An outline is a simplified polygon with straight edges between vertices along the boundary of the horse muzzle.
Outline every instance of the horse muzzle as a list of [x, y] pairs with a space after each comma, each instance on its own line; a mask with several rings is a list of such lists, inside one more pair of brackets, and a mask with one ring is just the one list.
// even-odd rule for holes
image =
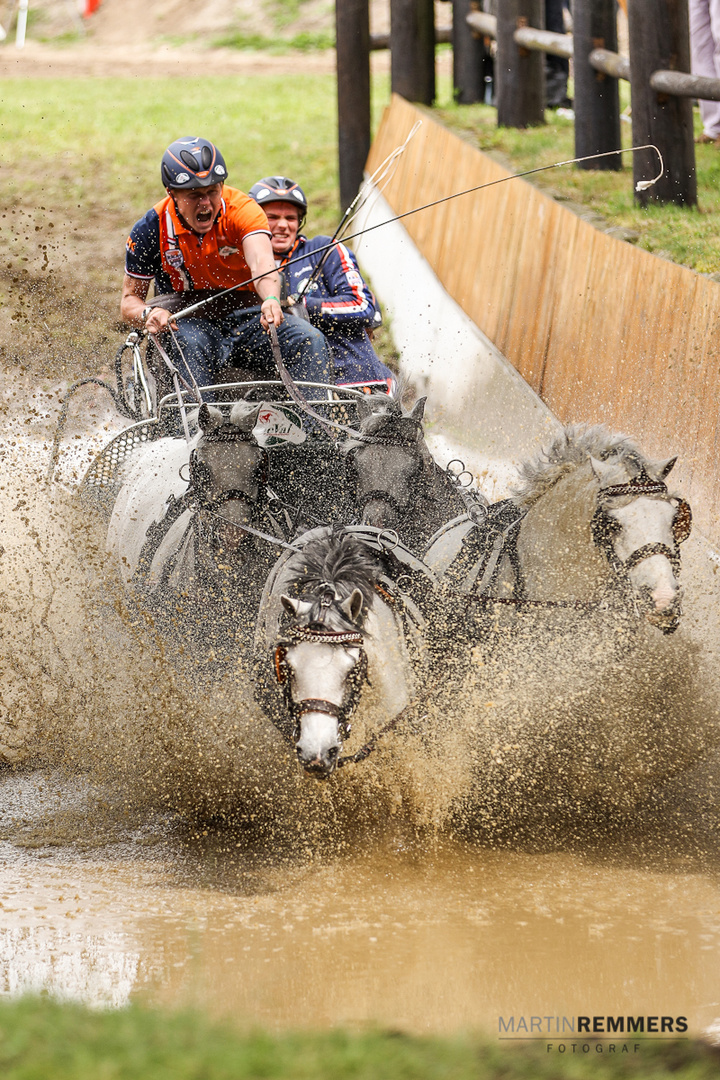
[[670, 598], [655, 596], [648, 592], [642, 598], [643, 602], [639, 604], [640, 611], [649, 624], [661, 630], [663, 634], [668, 635], [674, 633], [678, 628], [682, 612], [682, 589], [678, 588]]
[[341, 747], [337, 745], [329, 748], [321, 754], [317, 755], [311, 759], [307, 759], [298, 745], [296, 751], [299, 761], [307, 775], [319, 780], [326, 780], [336, 771]]
[[645, 617], [651, 625], [661, 630], [664, 635], [669, 635], [673, 633], [678, 629], [682, 612], [681, 606], [679, 603], [664, 611], [647, 612]]

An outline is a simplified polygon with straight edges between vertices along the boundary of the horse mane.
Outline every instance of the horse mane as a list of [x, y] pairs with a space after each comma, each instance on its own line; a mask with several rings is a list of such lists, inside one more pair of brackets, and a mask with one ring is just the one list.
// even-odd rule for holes
[[548, 448], [540, 452], [537, 457], [520, 465], [520, 478], [512, 493], [513, 501], [519, 505], [528, 508], [533, 505], [562, 479], [587, 462], [591, 457], [604, 461], [613, 460], [625, 467], [630, 477], [637, 477], [644, 471], [647, 461], [637, 445], [626, 435], [612, 432], [604, 425], [575, 424], [567, 426]]
[[365, 544], [346, 532], [333, 531], [327, 536], [310, 542], [291, 561], [287, 568], [296, 571], [294, 583], [301, 594], [311, 594], [320, 591], [323, 585], [331, 585], [341, 600], [347, 599], [355, 589], [359, 589], [363, 597], [363, 608], [369, 608], [375, 595], [374, 588], [380, 572], [380, 566]]

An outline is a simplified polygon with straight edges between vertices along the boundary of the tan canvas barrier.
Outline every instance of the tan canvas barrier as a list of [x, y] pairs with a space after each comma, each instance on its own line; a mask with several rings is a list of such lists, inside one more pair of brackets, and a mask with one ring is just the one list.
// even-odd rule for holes
[[[720, 382], [720, 285], [596, 230], [524, 180], [514, 180], [454, 200], [405, 218], [403, 224], [447, 290], [563, 422], [602, 422], [635, 438], [651, 457], [680, 457], [671, 481], [691, 500], [698, 524], [709, 539], [719, 543], [720, 473], [715, 461], [720, 445], [717, 386]], [[384, 196], [398, 215], [444, 196], [509, 175], [503, 168], [397, 96], [393, 98], [371, 149], [367, 170], [372, 171], [405, 138], [418, 117], [424, 122], [400, 160]]]

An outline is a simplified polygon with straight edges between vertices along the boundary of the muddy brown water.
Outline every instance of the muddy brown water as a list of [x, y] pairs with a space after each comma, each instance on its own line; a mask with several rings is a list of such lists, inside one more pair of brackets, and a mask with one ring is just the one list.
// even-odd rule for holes
[[[587, 696], [577, 676], [578, 643], [564, 672], [537, 672], [531, 702], [521, 696], [510, 658], [463, 675], [449, 699], [433, 701], [439, 733], [427, 748], [411, 734], [324, 785], [301, 777], [286, 747], [260, 716], [241, 677], [211, 693], [212, 709], [187, 696], [158, 644], [129, 629], [112, 591], [98, 605], [96, 573], [106, 572], [100, 542], [63, 492], [49, 498], [40, 480], [48, 441], [9, 425], [0, 495], [2, 514], [2, 739], [14, 766], [0, 774], [0, 993], [45, 991], [102, 1007], [133, 1001], [204, 1008], [209, 1014], [276, 1029], [372, 1024], [420, 1033], [480, 1029], [497, 1034], [500, 1017], [611, 1015], [687, 1017], [690, 1033], [720, 1039], [720, 850], [717, 809], [714, 563], [700, 540], [686, 561], [691, 597], [680, 634], [650, 646], [684, 683], [677, 702], [661, 713], [669, 693], [645, 699], [637, 678], [614, 700], [614, 677]], [[634, 716], [593, 747], [606, 766], [588, 789], [587, 767], [576, 774], [562, 766], [574, 709], [580, 733], [593, 732], [591, 699], [622, 709], [634, 695], [657, 717]], [[550, 712], [566, 733], [549, 764], [535, 768]], [[81, 438], [62, 478], [70, 485], [95, 448]], [[563, 807], [553, 806], [556, 787], [571, 792]], [[23, 744], [33, 744], [36, 762], [23, 761]]]

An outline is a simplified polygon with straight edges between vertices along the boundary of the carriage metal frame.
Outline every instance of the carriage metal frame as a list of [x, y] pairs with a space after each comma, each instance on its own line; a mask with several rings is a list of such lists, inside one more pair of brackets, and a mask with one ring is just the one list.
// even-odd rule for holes
[[[199, 407], [206, 395], [213, 395], [212, 405], [227, 417], [237, 400], [251, 400], [284, 407], [295, 414], [305, 434], [305, 441], [313, 450], [322, 448], [326, 457], [336, 451], [342, 435], [339, 429], [335, 439], [312, 422], [303, 427], [299, 407], [281, 380], [241, 379], [198, 386], [199, 402], [195, 390], [178, 388], [157, 398], [157, 379], [147, 356], [143, 358], [140, 347], [144, 335], [133, 329], [118, 351], [115, 360], [116, 389], [102, 383], [112, 395], [118, 414], [135, 421], [117, 434], [96, 456], [79, 484], [78, 494], [84, 504], [93, 506], [108, 518], [121, 484], [121, 466], [142, 445], [163, 438], [187, 439], [197, 434], [197, 424], [188, 412]], [[299, 380], [296, 385], [306, 402], [314, 411], [334, 425], [356, 428], [358, 421], [354, 403], [367, 397], [363, 390], [334, 384]], [[132, 354], [132, 369], [128, 374], [123, 370], [124, 353], [129, 350]], [[299, 461], [309, 454], [298, 445], [294, 450]], [[270, 452], [276, 454], [280, 447], [274, 445]]]

